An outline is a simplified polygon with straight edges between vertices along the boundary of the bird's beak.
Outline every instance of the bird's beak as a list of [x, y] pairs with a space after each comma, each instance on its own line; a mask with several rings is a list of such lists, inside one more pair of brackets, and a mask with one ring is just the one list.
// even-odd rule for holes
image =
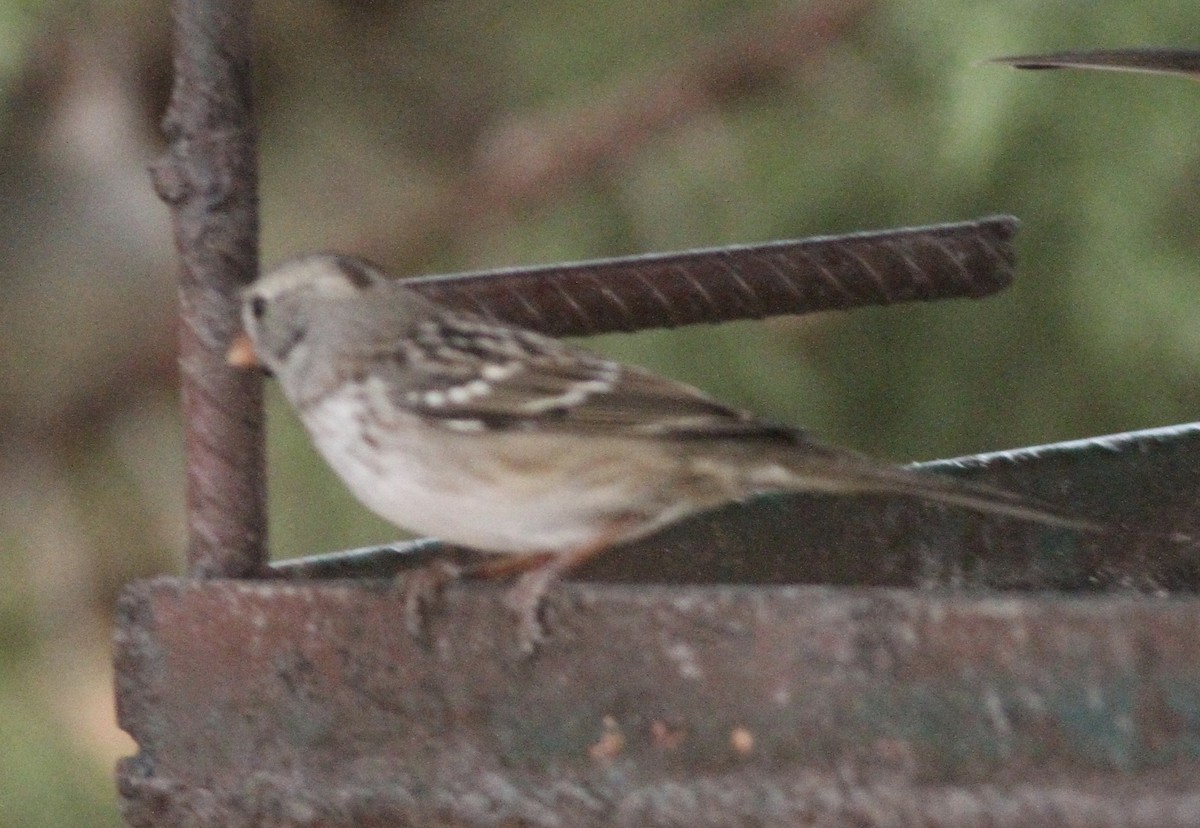
[[228, 365], [244, 369], [250, 369], [262, 366], [256, 355], [253, 345], [248, 335], [243, 330], [234, 338], [226, 355], [226, 361]]

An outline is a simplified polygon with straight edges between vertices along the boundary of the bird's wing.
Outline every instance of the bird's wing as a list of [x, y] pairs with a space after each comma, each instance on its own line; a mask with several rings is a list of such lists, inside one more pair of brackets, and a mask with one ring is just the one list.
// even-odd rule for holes
[[724, 405], [695, 388], [639, 368], [625, 365], [548, 337], [463, 314], [446, 312], [417, 323], [416, 331], [370, 357], [375, 369], [385, 376], [394, 404], [433, 423], [460, 430], [570, 431], [645, 436], [675, 436], [682, 439], [727, 436], [758, 436], [791, 442], [801, 437], [796, 430], [767, 423], [746, 412]]
[[510, 430], [693, 440], [736, 438], [738, 447], [745, 450], [748, 440], [771, 452], [761, 482], [748, 481], [751, 490], [810, 490], [843, 493], [892, 492], [995, 514], [1088, 531], [1107, 531], [1101, 524], [1062, 514], [1017, 495], [967, 481], [925, 474], [880, 462], [851, 451], [818, 443], [799, 430], [763, 421], [749, 413], [722, 404], [691, 386], [607, 359], [544, 336], [465, 315], [444, 313], [418, 321], [416, 330], [371, 355], [372, 375], [381, 374], [395, 405], [434, 424], [461, 431]]

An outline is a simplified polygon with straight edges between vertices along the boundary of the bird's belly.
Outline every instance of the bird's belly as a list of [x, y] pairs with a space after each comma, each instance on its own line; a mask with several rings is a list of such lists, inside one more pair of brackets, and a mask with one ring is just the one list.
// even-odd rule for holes
[[412, 429], [388, 430], [367, 441], [357, 425], [362, 419], [339, 410], [350, 403], [326, 402], [310, 410], [304, 420], [321, 454], [359, 500], [378, 515], [404, 529], [483, 551], [521, 553], [578, 549], [600, 541], [616, 542], [641, 535], [657, 524], [654, 494], [632, 482], [640, 478], [617, 456], [610, 461], [581, 457], [577, 446], [561, 437], [538, 435], [507, 435], [502, 448], [484, 451], [474, 442], [490, 436], [470, 433], [449, 433], [439, 428], [418, 424]]
[[526, 553], [544, 551], [562, 551], [590, 546], [603, 536], [606, 522], [594, 520], [595, 514], [581, 509], [561, 492], [544, 491], [535, 499], [517, 498], [503, 486], [482, 487], [454, 495], [453, 499], [431, 494], [428, 489], [410, 485], [406, 479], [382, 479], [379, 485], [391, 494], [387, 497], [374, 497], [368, 492], [357, 492], [363, 502], [387, 520], [421, 534], [433, 536], [452, 543], [490, 552]]

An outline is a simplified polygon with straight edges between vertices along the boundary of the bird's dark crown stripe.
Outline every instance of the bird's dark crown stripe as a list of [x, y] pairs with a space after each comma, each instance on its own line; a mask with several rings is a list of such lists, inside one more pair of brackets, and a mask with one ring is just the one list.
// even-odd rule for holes
[[365, 289], [377, 283], [379, 278], [365, 262], [351, 257], [337, 255], [336, 259], [340, 269], [353, 286], [359, 289]]

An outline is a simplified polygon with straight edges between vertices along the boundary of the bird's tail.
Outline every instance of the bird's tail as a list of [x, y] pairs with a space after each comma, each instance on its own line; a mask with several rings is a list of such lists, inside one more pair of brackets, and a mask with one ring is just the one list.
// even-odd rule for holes
[[823, 446], [807, 441], [797, 446], [794, 455], [753, 468], [746, 483], [756, 491], [800, 491], [836, 494], [895, 494], [935, 503], [959, 507], [980, 513], [1003, 516], [1039, 524], [1098, 534], [1110, 532], [1113, 528], [1101, 522], [1077, 516], [1006, 490], [964, 480], [887, 464], [853, 452]]

